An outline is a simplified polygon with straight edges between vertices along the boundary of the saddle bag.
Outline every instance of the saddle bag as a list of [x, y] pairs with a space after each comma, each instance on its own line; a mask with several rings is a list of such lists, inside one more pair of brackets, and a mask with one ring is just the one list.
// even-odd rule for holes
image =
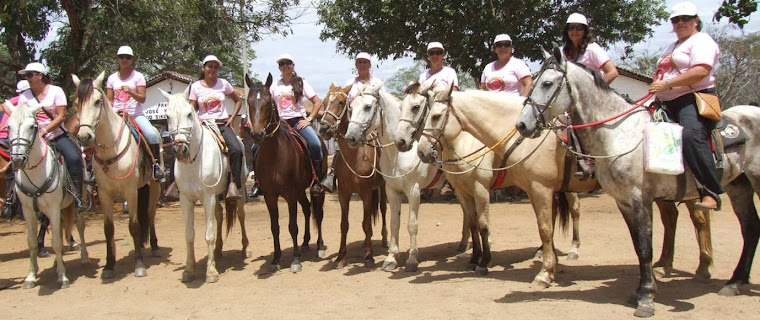
[[695, 92], [695, 98], [698, 111], [700, 116], [712, 120], [716, 122], [720, 121], [722, 116], [720, 103], [719, 99], [716, 95], [700, 92]]
[[678, 175], [684, 173], [684, 169], [682, 147], [682, 135], [683, 127], [676, 123], [664, 122], [650, 122], [645, 125], [644, 132], [644, 167], [647, 172], [670, 175]]

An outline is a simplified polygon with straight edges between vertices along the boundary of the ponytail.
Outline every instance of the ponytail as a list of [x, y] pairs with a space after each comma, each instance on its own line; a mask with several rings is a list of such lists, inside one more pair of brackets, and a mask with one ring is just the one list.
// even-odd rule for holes
[[299, 76], [298, 76], [296, 72], [293, 72], [293, 76], [291, 80], [291, 83], [294, 96], [294, 103], [296, 103], [300, 102], [303, 97], [303, 79]]

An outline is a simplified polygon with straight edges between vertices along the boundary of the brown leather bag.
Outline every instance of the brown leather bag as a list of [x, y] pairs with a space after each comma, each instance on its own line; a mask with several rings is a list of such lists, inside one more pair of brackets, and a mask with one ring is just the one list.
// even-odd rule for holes
[[717, 96], [712, 94], [697, 92], [695, 92], [696, 104], [698, 109], [699, 115], [708, 119], [712, 120], [716, 122], [720, 121], [722, 116], [720, 102]]

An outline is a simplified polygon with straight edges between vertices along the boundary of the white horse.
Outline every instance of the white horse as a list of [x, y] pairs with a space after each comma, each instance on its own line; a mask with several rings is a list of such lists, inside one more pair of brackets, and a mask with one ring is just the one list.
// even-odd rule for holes
[[[12, 114], [8, 121], [9, 138], [11, 142], [11, 161], [16, 171], [16, 179], [15, 190], [25, 213], [30, 253], [30, 271], [23, 284], [23, 288], [31, 288], [36, 287], [38, 267], [37, 257], [38, 251], [36, 212], [42, 212], [49, 219], [53, 234], [52, 239], [53, 248], [56, 255], [55, 264], [57, 268], [59, 288], [69, 288], [69, 279], [67, 278], [62, 256], [63, 250], [63, 223], [67, 228], [75, 218], [81, 243], [80, 247], [82, 264], [89, 262], [84, 236], [85, 220], [83, 216], [75, 214], [72, 195], [65, 190], [65, 184], [68, 183], [65, 165], [59, 162], [53, 150], [41, 136], [35, 115], [39, 111], [41, 106], [33, 101], [30, 106], [23, 104], [12, 110]], [[67, 231], [67, 239], [71, 238]]]
[[[638, 305], [634, 315], [645, 317], [654, 315], [654, 298], [656, 287], [652, 263], [652, 204], [655, 199], [663, 199], [679, 201], [698, 198], [695, 178], [687, 173], [683, 184], [679, 187], [679, 177], [644, 172], [643, 150], [640, 146], [643, 136], [644, 125], [651, 120], [651, 116], [645, 109], [633, 107], [606, 85], [597, 73], [590, 73], [581, 67], [563, 60], [559, 48], [555, 46], [552, 56], [548, 54], [523, 110], [516, 122], [516, 126], [523, 136], [536, 137], [543, 129], [548, 128], [547, 122], [566, 112], [579, 124], [598, 124], [578, 131], [578, 136], [585, 144], [586, 152], [599, 158], [596, 163], [599, 180], [607, 194], [614, 198], [628, 226], [639, 262], [640, 281], [634, 297]], [[760, 161], [757, 151], [760, 147], [760, 134], [756, 128], [760, 120], [760, 109], [749, 106], [737, 106], [723, 111], [724, 118], [744, 129], [749, 136], [747, 143], [726, 148], [724, 155], [724, 167], [722, 180], [740, 223], [744, 242], [742, 254], [732, 277], [719, 294], [734, 295], [739, 293], [738, 286], [748, 283], [750, 270], [760, 235], [760, 223], [753, 198], [760, 188]], [[632, 111], [624, 115], [625, 110]]]
[[156, 238], [154, 221], [160, 190], [159, 182], [154, 180], [151, 176], [150, 164], [142, 155], [139, 144], [143, 139], [136, 140], [126, 127], [125, 122], [113, 109], [101, 87], [104, 76], [102, 72], [95, 80], [89, 79], [80, 80], [76, 75], [72, 75], [73, 82], [77, 87], [74, 104], [78, 111], [80, 126], [78, 137], [82, 145], [86, 148], [92, 147], [94, 161], [93, 168], [98, 188], [98, 193], [104, 218], [104, 230], [107, 246], [106, 264], [101, 274], [101, 279], [110, 279], [115, 277], [114, 267], [116, 262], [112, 203], [114, 198], [120, 194], [126, 200], [129, 213], [129, 229], [134, 245], [136, 265], [134, 276], [139, 277], [147, 276], [147, 271], [143, 259], [142, 249], [150, 237], [152, 256], [159, 256], [159, 249]]
[[[450, 141], [441, 135], [441, 145], [447, 146], [438, 151], [442, 156], [442, 166], [447, 172], [447, 177], [454, 187], [463, 209], [468, 214], [473, 231], [488, 232], [489, 190], [494, 187], [518, 186], [527, 191], [530, 196], [536, 193], [532, 186], [526, 179], [517, 179], [516, 176], [523, 175], [526, 171], [524, 166], [531, 163], [524, 163], [506, 170], [500, 168], [504, 154], [497, 155], [466, 131], [462, 131]], [[404, 92], [405, 96], [401, 102], [401, 117], [396, 136], [396, 144], [401, 151], [408, 151], [412, 145], [411, 141], [417, 141], [423, 134], [423, 127], [429, 113], [429, 101], [447, 103], [449, 93], [444, 89], [439, 87], [433, 91], [431, 85], [421, 86], [418, 82], [409, 86]], [[580, 245], [579, 228], [580, 203], [576, 193], [566, 193], [567, 205], [557, 208], [562, 210], [569, 209], [573, 220], [573, 236], [571, 248], [567, 255], [569, 260], [576, 260], [579, 256], [578, 250]], [[514, 144], [516, 139], [508, 139], [505, 144]], [[481, 267], [486, 268], [489, 261], [482, 261]], [[476, 237], [473, 237], [474, 250], [481, 250], [475, 246]], [[541, 257], [542, 245], [536, 255]], [[512, 112], [515, 113], [519, 111], [517, 104]], [[424, 161], [435, 160], [430, 157], [425, 157]], [[490, 256], [488, 249], [484, 247], [483, 250]], [[477, 259], [470, 263], [478, 263]]]
[[[159, 89], [168, 101], [167, 112], [168, 129], [172, 136], [176, 157], [174, 172], [184, 218], [187, 250], [185, 270], [182, 275], [182, 282], [189, 282], [195, 280], [194, 227], [194, 209], [196, 201], [200, 201], [204, 208], [206, 222], [205, 237], [208, 247], [208, 258], [206, 272], [206, 282], [212, 283], [218, 281], [219, 274], [215, 266], [215, 256], [221, 256], [223, 240], [220, 236], [222, 230], [223, 216], [219, 195], [226, 193], [228, 182], [228, 158], [221, 150], [213, 132], [209, 127], [202, 125], [195, 110], [187, 99], [190, 87], [183, 93], [171, 95]], [[240, 222], [242, 234], [243, 258], [251, 256], [247, 249], [249, 243], [245, 228], [244, 198], [240, 198], [227, 204], [227, 234], [231, 230], [236, 215]], [[243, 176], [247, 176], [247, 172], [243, 172]]]

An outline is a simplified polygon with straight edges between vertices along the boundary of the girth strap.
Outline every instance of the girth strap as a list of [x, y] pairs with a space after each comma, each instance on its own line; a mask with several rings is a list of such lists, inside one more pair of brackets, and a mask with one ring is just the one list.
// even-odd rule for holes
[[[93, 151], [93, 159], [103, 168], [104, 172], [108, 172], [108, 166], [115, 163], [121, 159], [127, 152], [131, 143], [132, 139], [127, 139], [127, 145], [114, 157], [110, 159], [106, 160], [105, 160], [101, 158], [97, 155], [96, 151]], [[97, 149], [92, 149], [95, 150]]]

